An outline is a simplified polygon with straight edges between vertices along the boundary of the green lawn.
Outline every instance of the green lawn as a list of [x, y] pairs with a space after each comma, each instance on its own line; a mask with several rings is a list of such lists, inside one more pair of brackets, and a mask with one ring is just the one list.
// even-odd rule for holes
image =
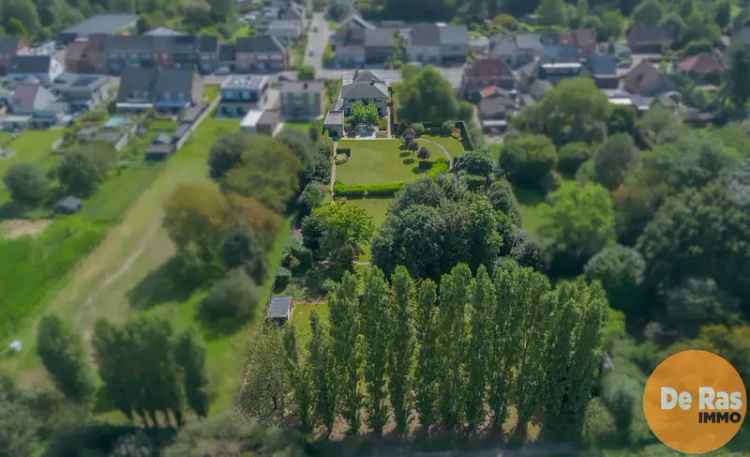
[[302, 302], [295, 303], [293, 312], [292, 321], [298, 341], [297, 345], [300, 349], [306, 347], [311, 335], [310, 324], [309, 326], [310, 316], [313, 311], [317, 312], [322, 322], [327, 325], [329, 321], [329, 308], [327, 303], [313, 303]]
[[515, 187], [514, 192], [519, 203], [519, 207], [522, 216], [523, 228], [536, 238], [539, 239], [539, 229], [543, 222], [543, 204], [545, 201], [545, 196], [540, 190]]
[[419, 139], [424, 139], [441, 145], [455, 158], [459, 157], [465, 153], [464, 149], [461, 142], [452, 137], [448, 136], [444, 136], [422, 135]]
[[[416, 161], [407, 165], [403, 162], [407, 159], [401, 155], [408, 152], [400, 150], [401, 141], [394, 139], [380, 139], [376, 140], [343, 140], [338, 143], [338, 149], [347, 148], [351, 149], [351, 158], [345, 164], [336, 166], [336, 180], [344, 184], [370, 184], [414, 181], [420, 177], [420, 173], [416, 173], [417, 167]], [[415, 158], [415, 152], [410, 152], [408, 157]]]
[[[28, 130], [24, 131], [4, 147], [16, 152], [11, 158], [0, 159], [0, 176], [3, 176], [8, 169], [14, 165], [20, 163], [30, 163], [38, 165], [47, 170], [51, 168], [55, 163], [58, 158], [51, 153], [51, 145], [64, 134], [62, 129], [51, 129], [47, 130]], [[10, 197], [4, 185], [0, 185], [0, 206], [8, 202]], [[0, 138], [0, 144], [4, 144], [10, 137], [6, 134]]]
[[312, 125], [310, 122], [294, 121], [284, 121], [283, 127], [283, 131], [295, 131], [309, 135], [309, 130]]
[[376, 228], [380, 227], [384, 222], [386, 218], [388, 209], [394, 198], [383, 197], [385, 198], [353, 198], [346, 200], [349, 203], [364, 209], [373, 218], [373, 222]]

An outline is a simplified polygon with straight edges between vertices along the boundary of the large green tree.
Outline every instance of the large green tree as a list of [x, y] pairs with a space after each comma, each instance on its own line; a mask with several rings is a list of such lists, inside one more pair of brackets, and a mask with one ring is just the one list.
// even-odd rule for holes
[[39, 205], [48, 197], [50, 189], [50, 185], [49, 181], [43, 172], [33, 164], [21, 163], [10, 167], [3, 177], [3, 181], [13, 201], [25, 205]]
[[399, 434], [405, 434], [411, 421], [412, 406], [409, 394], [412, 390], [413, 379], [412, 375], [415, 341], [413, 320], [414, 316], [415, 286], [407, 270], [403, 267], [398, 267], [391, 278], [392, 286], [392, 292], [389, 303], [387, 316], [389, 334], [387, 338], [389, 342], [388, 379], [389, 398], [396, 422], [396, 429]]
[[458, 100], [450, 83], [437, 69], [431, 66], [426, 66], [418, 70], [406, 68], [403, 72], [403, 81], [396, 86], [395, 91], [399, 106], [398, 115], [399, 120], [410, 123], [424, 122], [441, 123], [451, 120], [462, 120], [467, 121], [471, 120], [472, 112], [471, 106]]
[[415, 324], [417, 347], [416, 377], [414, 382], [415, 400], [415, 408], [418, 413], [423, 433], [427, 433], [436, 420], [436, 409], [438, 394], [437, 388], [440, 372], [438, 354], [436, 350], [438, 337], [437, 318], [437, 288], [435, 283], [428, 279], [420, 283], [417, 290]]
[[386, 369], [388, 360], [388, 323], [383, 317], [387, 312], [389, 300], [389, 289], [382, 272], [374, 267], [365, 272], [363, 280], [363, 294], [360, 303], [361, 332], [363, 336], [363, 377], [367, 391], [366, 406], [368, 424], [377, 436], [381, 434], [389, 414], [387, 403]]
[[46, 316], [40, 321], [37, 332], [37, 352], [42, 362], [58, 389], [69, 399], [76, 402], [85, 402], [91, 399], [96, 390], [94, 378], [85, 354], [80, 336], [73, 331], [59, 316]]
[[614, 211], [609, 193], [599, 185], [590, 183], [583, 185], [570, 183], [563, 186], [550, 196], [550, 205], [545, 209], [543, 224], [539, 230], [548, 240], [556, 258], [553, 266], [558, 272], [578, 273], [586, 261], [614, 239], [615, 232]]

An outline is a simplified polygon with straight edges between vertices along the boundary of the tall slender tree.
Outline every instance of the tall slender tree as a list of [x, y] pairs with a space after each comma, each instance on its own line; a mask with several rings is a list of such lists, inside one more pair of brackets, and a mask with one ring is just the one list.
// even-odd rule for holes
[[439, 409], [443, 425], [451, 429], [462, 422], [464, 385], [465, 379], [465, 359], [466, 323], [465, 308], [468, 296], [468, 286], [472, 279], [471, 271], [466, 264], [459, 264], [451, 270], [451, 273], [443, 276], [440, 285], [440, 303], [438, 349], [441, 360], [441, 374], [439, 385]]
[[367, 398], [366, 405], [368, 425], [372, 428], [376, 435], [380, 435], [388, 417], [388, 410], [386, 399], [387, 336], [387, 324], [383, 316], [387, 312], [389, 296], [389, 289], [382, 272], [376, 268], [369, 268], [364, 275], [364, 292], [360, 303], [361, 331], [364, 340], [363, 369], [364, 379], [367, 390]]
[[408, 394], [412, 389], [412, 374], [415, 339], [414, 334], [414, 283], [405, 267], [399, 265], [392, 276], [392, 291], [388, 315], [390, 334], [388, 338], [389, 344], [389, 375], [388, 384], [391, 404], [396, 422], [396, 429], [399, 434], [405, 434], [411, 421], [411, 413], [412, 407]]
[[475, 280], [470, 284], [471, 316], [471, 329], [468, 342], [468, 350], [466, 354], [467, 374], [467, 381], [464, 398], [464, 412], [469, 433], [473, 433], [484, 422], [485, 416], [484, 408], [487, 390], [489, 351], [490, 322], [489, 318], [495, 302], [495, 293], [494, 286], [486, 268], [482, 265], [478, 270]]
[[329, 298], [331, 343], [339, 393], [338, 397], [343, 416], [349, 424], [349, 433], [357, 434], [360, 427], [360, 410], [362, 406], [362, 395], [359, 388], [360, 360], [357, 349], [357, 343], [359, 330], [357, 278], [349, 272], [345, 272], [340, 283], [332, 291]]
[[311, 412], [314, 399], [313, 398], [310, 383], [310, 375], [308, 365], [301, 360], [298, 351], [296, 336], [294, 327], [287, 326], [283, 338], [285, 361], [285, 367], [289, 383], [291, 387], [295, 408], [295, 412], [300, 421], [300, 424], [303, 430], [307, 431], [311, 429], [312, 421]]
[[415, 326], [418, 351], [417, 356], [416, 380], [414, 385], [415, 393], [415, 405], [423, 432], [428, 434], [430, 426], [434, 424], [436, 419], [437, 385], [437, 379], [439, 375], [439, 363], [437, 341], [437, 288], [435, 283], [429, 279], [421, 282], [417, 292], [417, 304]]
[[336, 384], [332, 380], [334, 371], [329, 342], [317, 313], [313, 312], [310, 316], [311, 336], [308, 348], [312, 382], [315, 401], [314, 408], [316, 419], [326, 427], [328, 434], [332, 433], [336, 409]]

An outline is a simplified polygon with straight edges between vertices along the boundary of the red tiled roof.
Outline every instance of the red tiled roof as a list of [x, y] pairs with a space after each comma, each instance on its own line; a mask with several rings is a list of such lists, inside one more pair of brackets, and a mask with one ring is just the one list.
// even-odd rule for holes
[[684, 59], [679, 63], [679, 70], [685, 73], [710, 74], [722, 72], [726, 70], [726, 66], [717, 55], [710, 53], [702, 53], [697, 55], [691, 56]]

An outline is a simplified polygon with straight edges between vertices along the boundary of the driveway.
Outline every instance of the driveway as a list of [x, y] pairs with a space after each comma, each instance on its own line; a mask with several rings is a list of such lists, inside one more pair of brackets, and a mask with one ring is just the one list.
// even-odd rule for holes
[[307, 45], [304, 57], [304, 63], [315, 68], [316, 75], [320, 74], [323, 67], [323, 55], [331, 33], [329, 29], [327, 20], [322, 12], [318, 12], [314, 14], [309, 27], [307, 38]]

